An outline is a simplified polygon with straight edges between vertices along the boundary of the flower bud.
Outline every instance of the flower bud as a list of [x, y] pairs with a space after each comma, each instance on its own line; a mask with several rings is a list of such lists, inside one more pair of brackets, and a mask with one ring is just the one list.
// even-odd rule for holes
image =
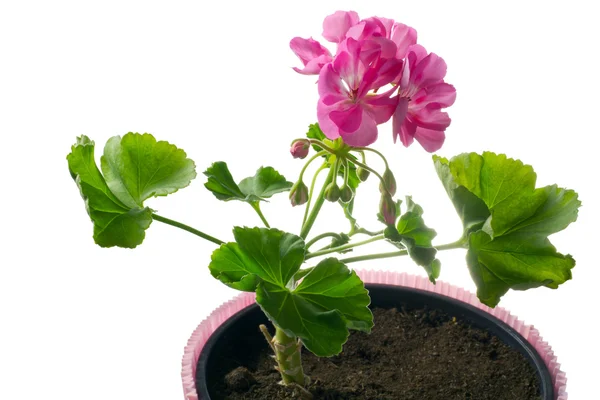
[[361, 182], [365, 182], [368, 178], [370, 174], [371, 173], [367, 170], [360, 167], [358, 167], [356, 171], [358, 177]]
[[325, 199], [331, 202], [335, 202], [339, 200], [340, 196], [340, 190], [335, 181], [330, 183], [327, 187], [325, 191]]
[[297, 181], [292, 187], [289, 194], [289, 198], [291, 201], [292, 206], [296, 206], [304, 204], [308, 201], [308, 196], [309, 192], [307, 186], [301, 181]]
[[290, 152], [294, 158], [298, 158], [303, 159], [308, 155], [310, 148], [310, 143], [309, 141], [304, 139], [300, 139], [293, 142], [290, 149]]
[[344, 203], [348, 203], [352, 200], [354, 196], [354, 192], [352, 190], [348, 185], [344, 184], [340, 187], [340, 197], [339, 195], [340, 200]]
[[383, 193], [381, 197], [380, 204], [380, 213], [383, 218], [384, 222], [389, 225], [394, 225], [396, 221], [396, 216], [397, 218], [396, 211], [397, 211], [396, 204], [392, 197], [389, 193]]
[[383, 194], [387, 191], [391, 196], [394, 196], [396, 192], [396, 181], [392, 172], [388, 169], [387, 168], [382, 177], [383, 178], [383, 182], [381, 183], [379, 188], [381, 193]]

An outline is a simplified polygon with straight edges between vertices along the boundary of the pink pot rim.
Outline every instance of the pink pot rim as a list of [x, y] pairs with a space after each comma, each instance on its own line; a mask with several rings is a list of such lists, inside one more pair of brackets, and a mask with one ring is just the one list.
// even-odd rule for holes
[[[386, 284], [414, 288], [436, 293], [462, 301], [488, 313], [503, 321], [522, 335], [538, 352], [548, 367], [553, 380], [556, 400], [567, 400], [568, 396], [566, 389], [567, 377], [561, 369], [556, 357], [550, 345], [543, 340], [538, 330], [531, 325], [526, 324], [506, 310], [500, 307], [492, 309], [480, 303], [475, 294], [442, 281], [438, 281], [436, 285], [431, 284], [427, 278], [404, 273], [385, 271], [355, 270], [365, 283]], [[192, 334], [184, 350], [181, 375], [185, 400], [202, 400], [196, 392], [195, 383], [196, 365], [203, 347], [213, 332], [230, 317], [239, 311], [255, 303], [255, 293], [242, 293], [219, 307], [203, 320]]]

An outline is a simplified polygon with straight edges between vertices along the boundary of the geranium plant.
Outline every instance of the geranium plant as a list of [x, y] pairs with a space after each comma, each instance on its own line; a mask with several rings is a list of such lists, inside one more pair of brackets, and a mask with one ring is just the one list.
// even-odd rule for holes
[[[308, 380], [303, 371], [300, 350], [302, 346], [318, 356], [327, 357], [340, 353], [351, 329], [369, 332], [373, 326], [369, 295], [362, 281], [347, 264], [381, 258], [408, 256], [424, 269], [433, 283], [440, 274], [441, 262], [435, 257], [438, 251], [465, 247], [467, 264], [481, 302], [494, 308], [509, 289], [523, 290], [542, 286], [556, 288], [570, 278], [575, 259], [559, 253], [547, 238], [575, 221], [580, 203], [576, 193], [553, 185], [536, 189], [536, 175], [531, 166], [494, 152], [461, 154], [451, 159], [433, 156], [435, 170], [463, 223], [463, 235], [453, 243], [433, 244], [437, 232], [424, 223], [423, 209], [410, 196], [398, 201], [396, 180], [383, 154], [370, 146], [380, 140], [410, 146], [415, 140], [429, 154], [442, 147], [450, 119], [444, 110], [455, 102], [456, 89], [445, 81], [446, 65], [442, 58], [418, 44], [416, 30], [390, 19], [374, 17], [361, 20], [355, 12], [337, 12], [324, 19], [322, 36], [336, 47], [333, 52], [314, 39], [292, 38], [290, 45], [303, 64], [294, 71], [306, 75], [318, 75], [317, 123], [310, 125], [306, 136], [292, 141], [290, 152], [294, 159], [307, 159], [294, 184], [271, 167], [260, 167], [254, 176], [234, 180], [225, 162], [215, 162], [204, 171], [206, 188], [219, 200], [246, 202], [260, 217], [263, 227], [234, 227], [234, 241], [226, 243], [191, 227], [156, 214], [143, 203], [151, 197], [169, 195], [189, 185], [196, 176], [195, 165], [182, 150], [151, 135], [131, 133], [109, 139], [97, 167], [93, 141], [81, 135], [67, 157], [69, 169], [80, 190], [93, 225], [93, 237], [98, 246], [134, 248], [143, 242], [146, 229], [156, 220], [190, 232], [219, 246], [207, 263], [211, 275], [229, 287], [242, 291], [256, 292], [256, 300], [276, 330], [272, 337], [267, 327], [260, 327], [272, 348], [283, 383], [304, 386]], [[300, 231], [292, 234], [270, 226], [260, 207], [271, 197], [288, 191], [291, 205], [306, 207]], [[380, 204], [372, 213], [382, 223], [379, 232], [362, 228], [353, 216], [354, 199], [362, 182], [368, 179], [379, 180]], [[338, 203], [349, 224], [348, 229], [334, 228], [312, 235], [312, 227], [325, 201]], [[388, 241], [393, 251], [352, 257], [346, 254], [349, 250], [378, 241]], [[379, 126], [391, 120], [391, 131], [378, 140]], [[385, 169], [379, 171], [371, 160], [382, 158]], [[307, 84], [314, 85], [314, 78], [308, 78]], [[320, 174], [327, 175], [320, 186]]]

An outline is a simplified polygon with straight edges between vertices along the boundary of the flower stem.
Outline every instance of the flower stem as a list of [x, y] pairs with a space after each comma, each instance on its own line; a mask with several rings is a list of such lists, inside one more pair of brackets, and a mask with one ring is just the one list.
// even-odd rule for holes
[[356, 160], [354, 160], [350, 161], [358, 167], [360, 167], [372, 173], [377, 176], [382, 183], [384, 182], [383, 178], [377, 171], [363, 163], [359, 162]]
[[184, 224], [155, 214], [151, 214], [153, 219], [164, 223], [184, 230], [216, 244], [219, 245], [223, 244], [224, 242], [200, 231]]
[[277, 368], [281, 375], [284, 384], [286, 385], [295, 383], [303, 387], [306, 382], [301, 360], [301, 343], [295, 338], [289, 336], [281, 329], [276, 327], [275, 337], [273, 341], [273, 346], [275, 349], [275, 356], [278, 366]]
[[330, 170], [328, 175], [325, 180], [324, 184], [308, 217], [304, 223], [301, 230], [300, 236], [304, 239], [306, 239], [325, 200], [325, 190], [330, 182], [335, 176], [335, 167], [329, 169]]
[[306, 243], [305, 247], [306, 249], [310, 248], [313, 244], [322, 239], [328, 237], [334, 237], [338, 239], [340, 239], [341, 238], [339, 234], [334, 232], [326, 232], [315, 237]]
[[251, 203], [250, 204], [254, 210], [255, 210], [262, 221], [267, 228], [270, 228], [270, 226], [263, 214], [260, 208], [260, 203], [257, 201]]
[[384, 239], [384, 235], [377, 235], [379, 236], [372, 237], [363, 241], [348, 244], [332, 248], [330, 248], [310, 253], [305, 256], [305, 260], [315, 257], [335, 252], [339, 252], [342, 251], [363, 245], [380, 240]]
[[[351, 151], [357, 151], [362, 152], [365, 150], [368, 151], [375, 153], [380, 156], [380, 157], [383, 161], [385, 165], [386, 169], [389, 169], [388, 162], [384, 155], [380, 152], [372, 148], [366, 147], [355, 147], [351, 149], [353, 150]], [[365, 163], [364, 158], [363, 159], [363, 163], [364, 161]], [[363, 154], [363, 156], [364, 157], [364, 153]]]
[[305, 211], [302, 223], [303, 227], [307, 219], [312, 199], [317, 178], [321, 171], [326, 168], [327, 164], [328, 163], [323, 163], [315, 173], [310, 186], [309, 195], [306, 205]]
[[[406, 250], [384, 253], [371, 254], [343, 259], [339, 260], [342, 262], [347, 264], [348, 263], [370, 260], [379, 259], [389, 258], [408, 255], [408, 251]], [[439, 251], [449, 250], [452, 249], [465, 248], [465, 243], [463, 239], [454, 242], [436, 246], [433, 247]]]

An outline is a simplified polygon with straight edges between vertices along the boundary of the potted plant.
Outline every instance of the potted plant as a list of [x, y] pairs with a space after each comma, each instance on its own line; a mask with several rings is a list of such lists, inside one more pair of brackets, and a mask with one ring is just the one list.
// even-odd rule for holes
[[[455, 87], [445, 82], [446, 63], [417, 43], [416, 30], [393, 20], [375, 17], [360, 19], [356, 13], [339, 11], [325, 18], [323, 36], [338, 47], [333, 53], [313, 39], [293, 38], [290, 45], [304, 65], [295, 72], [318, 76], [317, 124], [311, 124], [305, 137], [292, 140], [291, 156], [306, 161], [294, 183], [289, 181], [272, 167], [260, 167], [253, 176], [235, 180], [224, 162], [215, 162], [205, 170], [206, 186], [218, 200], [247, 202], [263, 223], [261, 227], [233, 227], [234, 241], [225, 242], [197, 229], [157, 214], [143, 203], [151, 197], [168, 195], [188, 186], [196, 176], [195, 164], [182, 149], [147, 134], [130, 133], [108, 139], [98, 168], [94, 157], [95, 143], [86, 136], [80, 136], [67, 157], [69, 169], [78, 186], [94, 226], [94, 240], [99, 246], [133, 248], [143, 242], [146, 230], [154, 220], [180, 228], [218, 245], [207, 264], [211, 275], [229, 287], [253, 294], [240, 300], [259, 305], [232, 317], [212, 339], [213, 359], [222, 358], [225, 366], [242, 357], [235, 342], [256, 358], [247, 362], [257, 367], [262, 361], [267, 381], [258, 381], [246, 364], [227, 371], [204, 364], [198, 370], [220, 371], [213, 388], [205, 389], [211, 398], [267, 398], [293, 396], [328, 398], [449, 398], [447, 394], [422, 392], [424, 372], [444, 363], [447, 370], [473, 369], [462, 381], [466, 386], [449, 388], [453, 396], [464, 398], [500, 398], [496, 392], [487, 392], [489, 384], [507, 378], [494, 362], [512, 360], [509, 369], [538, 366], [541, 370], [501, 385], [496, 390], [521, 384], [523, 391], [501, 394], [512, 398], [556, 398], [544, 370], [545, 355], [525, 343], [519, 332], [465, 305], [417, 291], [368, 286], [348, 265], [359, 261], [406, 256], [425, 269], [430, 282], [435, 283], [442, 267], [436, 252], [459, 248], [467, 249], [467, 266], [478, 288], [477, 295], [481, 303], [494, 308], [509, 289], [523, 290], [542, 286], [556, 288], [570, 278], [575, 259], [556, 250], [547, 238], [575, 221], [580, 203], [574, 191], [551, 186], [537, 188], [533, 168], [507, 156], [490, 152], [461, 154], [449, 159], [433, 155], [435, 170], [463, 223], [463, 235], [453, 242], [433, 245], [436, 232], [425, 223], [422, 208], [409, 196], [399, 201], [396, 180], [383, 153], [370, 146], [378, 140], [378, 126], [391, 120], [393, 137], [407, 147], [416, 140], [430, 154], [442, 147], [450, 120], [445, 110], [455, 102]], [[310, 370], [337, 369], [348, 363], [351, 371], [365, 371], [346, 358], [354, 355], [370, 366], [378, 359], [385, 359], [393, 370], [373, 370], [363, 383], [335, 391], [307, 373], [304, 360], [310, 360]], [[292, 205], [306, 208], [300, 231], [294, 234], [272, 227], [260, 208], [271, 196], [287, 192]], [[380, 202], [376, 214], [382, 228], [374, 232], [362, 227], [354, 216], [354, 200], [362, 181], [378, 180]], [[337, 203], [348, 221], [349, 229], [334, 228], [315, 234], [312, 228], [325, 201]], [[388, 242], [394, 251], [353, 257], [348, 251], [380, 241]], [[453, 362], [452, 344], [458, 344], [458, 353], [471, 352], [492, 363], [490, 367], [472, 361]], [[414, 348], [426, 350], [427, 365], [402, 355]], [[382, 377], [389, 382], [402, 381], [398, 391], [392, 392], [374, 379]], [[446, 346], [427, 348], [443, 330]], [[467, 384], [477, 375], [485, 377], [477, 392]], [[390, 325], [368, 337], [375, 326]], [[340, 384], [339, 375], [333, 375], [329, 383]], [[260, 394], [250, 393], [258, 387], [268, 389]], [[262, 334], [263, 346], [252, 340]], [[426, 370], [411, 370], [418, 363]], [[347, 341], [352, 350], [342, 352]], [[387, 358], [390, 352], [401, 358]], [[376, 159], [385, 168], [376, 168]], [[521, 345], [519, 352], [509, 349]]]

